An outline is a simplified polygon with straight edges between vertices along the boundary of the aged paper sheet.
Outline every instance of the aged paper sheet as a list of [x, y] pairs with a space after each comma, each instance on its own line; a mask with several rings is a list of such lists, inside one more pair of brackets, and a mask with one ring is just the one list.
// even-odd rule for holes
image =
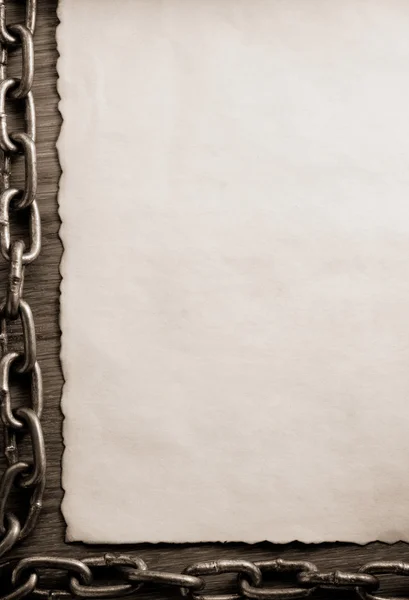
[[64, 416], [63, 505], [68, 540], [94, 542], [291, 541], [409, 541], [409, 120], [409, 2], [399, 0], [61, 0], [58, 37], [61, 108], [64, 121], [58, 147], [63, 171], [59, 201], [64, 247], [61, 309]]

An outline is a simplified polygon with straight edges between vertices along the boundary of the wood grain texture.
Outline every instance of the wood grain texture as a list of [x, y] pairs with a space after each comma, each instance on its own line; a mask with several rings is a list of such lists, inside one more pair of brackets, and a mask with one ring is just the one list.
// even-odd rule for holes
[[[13, 551], [13, 557], [21, 557], [31, 554], [48, 553], [82, 557], [109, 550], [137, 553], [152, 567], [178, 571], [198, 560], [239, 557], [251, 560], [281, 557], [312, 560], [327, 571], [337, 568], [353, 569], [365, 562], [380, 559], [409, 559], [409, 547], [402, 543], [391, 546], [378, 543], [362, 546], [347, 544], [304, 545], [296, 542], [288, 545], [276, 545], [265, 543], [255, 545], [237, 544], [157, 545], [119, 546], [114, 548], [105, 546], [87, 546], [80, 544], [65, 544], [65, 524], [59, 509], [63, 493], [60, 483], [62, 444], [62, 415], [60, 411], [60, 402], [63, 380], [59, 359], [59, 326], [58, 322], [60, 277], [59, 270], [62, 248], [58, 235], [59, 224], [57, 197], [60, 170], [55, 145], [61, 123], [58, 105], [56, 62], [58, 56], [55, 38], [57, 0], [39, 0], [38, 22], [35, 40], [36, 60], [36, 75], [34, 91], [37, 106], [38, 128], [39, 203], [42, 217], [43, 245], [41, 256], [26, 272], [25, 297], [31, 303], [37, 326], [39, 360], [43, 370], [45, 394], [45, 407], [43, 420], [48, 460], [48, 475], [44, 509], [36, 532]], [[383, 592], [400, 592], [409, 598], [409, 579], [388, 576], [384, 578]], [[138, 597], [172, 597], [178, 593], [166, 588], [161, 595], [145, 587]], [[5, 284], [7, 270], [3, 261], [0, 266], [0, 279]], [[21, 331], [13, 331], [13, 343], [21, 344]], [[17, 57], [10, 65], [11, 72], [19, 70]], [[320, 597], [338, 598], [338, 593], [328, 592]], [[22, 177], [21, 165], [17, 165], [17, 179]], [[339, 597], [347, 598], [353, 596], [344, 592]], [[390, 509], [393, 516], [394, 507], [392, 503]], [[120, 511], [121, 498], [117, 498]], [[137, 498], [134, 510], [138, 510]]]

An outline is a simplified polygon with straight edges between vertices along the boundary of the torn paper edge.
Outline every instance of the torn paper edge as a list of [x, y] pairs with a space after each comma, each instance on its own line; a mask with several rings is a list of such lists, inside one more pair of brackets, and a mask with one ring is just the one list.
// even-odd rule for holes
[[62, 252], [59, 267], [60, 280], [59, 291], [59, 308], [60, 346], [59, 357], [63, 381], [61, 390], [60, 409], [62, 417], [61, 429], [61, 433], [63, 448], [61, 460], [61, 485], [63, 496], [60, 507], [61, 512], [66, 526], [65, 537], [65, 542], [73, 542], [70, 532], [70, 527], [64, 511], [64, 504], [66, 493], [64, 478], [65, 469], [64, 464], [66, 458], [65, 429], [64, 390], [66, 383], [63, 355], [64, 333], [65, 329], [63, 304], [64, 300], [64, 262], [66, 250], [64, 226], [64, 210], [61, 204], [61, 193], [62, 183], [64, 179], [66, 166], [64, 162], [64, 154], [61, 149], [64, 136], [65, 123], [64, 116], [64, 103], [66, 83], [62, 74], [64, 70], [62, 66], [64, 61], [62, 57], [64, 53], [64, 47], [61, 29], [62, 21], [61, 16], [61, 6], [65, 0], [59, 0], [57, 8], [57, 20], [56, 33], [57, 59], [56, 69], [57, 77], [56, 87], [58, 96], [58, 108], [61, 118], [60, 130], [56, 144], [57, 155], [60, 168], [60, 175], [57, 190], [57, 208], [60, 221], [60, 225], [58, 233], [62, 247]]
[[[64, 118], [64, 104], [69, 85], [64, 75], [64, 68], [65, 60], [64, 55], [67, 42], [63, 41], [62, 30], [64, 26], [62, 22], [62, 5], [65, 0], [59, 0], [57, 11], [58, 22], [56, 29], [56, 37], [58, 58], [56, 67], [57, 77], [56, 87], [59, 98], [58, 107], [61, 118], [61, 124], [56, 146], [60, 168], [57, 201], [60, 226], [58, 234], [62, 245], [62, 252], [59, 270], [61, 279], [59, 288], [60, 296], [60, 315], [59, 319], [60, 333], [60, 351], [59, 355], [63, 381], [61, 400], [60, 404], [62, 417], [62, 423], [61, 427], [63, 448], [62, 459], [61, 485], [63, 493], [63, 497], [60, 509], [66, 525], [65, 541], [69, 543], [82, 542], [92, 545], [97, 544], [121, 544], [121, 541], [116, 542], [100, 540], [93, 542], [85, 541], [75, 536], [72, 530], [76, 528], [69, 524], [64, 507], [67, 503], [67, 491], [65, 485], [65, 466], [68, 450], [65, 439], [66, 419], [64, 392], [66, 381], [64, 366], [64, 333], [68, 325], [65, 321], [64, 312], [64, 288], [65, 266], [67, 247], [64, 220], [64, 202], [61, 202], [61, 193], [62, 183], [66, 175], [66, 169], [65, 156], [62, 148], [65, 136], [66, 124]], [[323, 542], [315, 539], [304, 541], [286, 539], [270, 541], [257, 539], [246, 543], [246, 545], [265, 543], [276, 545], [282, 545], [292, 543], [298, 543], [304, 546], [337, 543], [349, 543], [344, 540], [341, 542], [337, 540]], [[361, 542], [350, 542], [355, 545], [364, 546], [375, 542], [392, 545], [403, 541], [400, 537], [393, 541], [365, 540]], [[245, 543], [239, 540], [224, 540], [216, 539], [212, 541], [206, 541], [205, 544], [214, 543], [221, 544], [232, 543]], [[134, 543], [166, 543], [170, 545], [185, 544], [182, 540], [170, 544], [164, 540], [160, 539], [152, 541], [148, 540]], [[197, 540], [195, 544], [201, 541]]]

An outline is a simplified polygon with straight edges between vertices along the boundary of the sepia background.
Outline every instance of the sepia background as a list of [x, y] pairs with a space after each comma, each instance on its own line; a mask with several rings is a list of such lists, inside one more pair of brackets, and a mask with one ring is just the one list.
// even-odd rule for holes
[[[179, 571], [198, 560], [214, 560], [220, 558], [240, 558], [252, 560], [282, 557], [296, 559], [311, 560], [324, 570], [355, 569], [366, 562], [376, 560], [409, 560], [409, 546], [401, 543], [390, 546], [378, 543], [362, 546], [342, 544], [304, 545], [296, 542], [283, 546], [265, 543], [252, 546], [243, 544], [152, 545], [126, 546], [89, 546], [65, 543], [65, 525], [60, 509], [63, 492], [61, 488], [61, 460], [63, 449], [60, 402], [63, 379], [59, 357], [60, 341], [59, 318], [59, 264], [63, 250], [58, 234], [60, 223], [58, 213], [58, 186], [60, 169], [55, 145], [61, 124], [58, 103], [56, 63], [58, 56], [55, 38], [57, 23], [57, 0], [39, 0], [35, 41], [36, 63], [36, 76], [33, 90], [37, 106], [39, 191], [38, 200], [42, 218], [43, 244], [41, 256], [26, 272], [25, 296], [32, 306], [37, 327], [39, 360], [43, 371], [45, 404], [43, 423], [47, 454], [47, 483], [43, 510], [35, 533], [13, 550], [12, 559], [34, 554], [46, 554], [82, 557], [108, 551], [124, 551], [140, 555], [150, 567]], [[388, 595], [391, 591], [409, 598], [409, 579], [387, 575], [382, 577], [382, 592]], [[146, 586], [138, 593], [140, 597], [164, 597], [179, 596], [179, 591], [165, 588], [160, 595]], [[345, 592], [323, 592], [322, 597], [341, 598], [356, 597]], [[16, 346], [22, 343], [21, 332], [16, 324], [12, 342]], [[11, 58], [10, 73], [18, 73], [20, 57]], [[221, 580], [226, 591], [226, 576], [209, 579], [209, 590]], [[6, 282], [7, 266], [3, 260], [0, 264], [0, 281]], [[13, 171], [17, 182], [22, 176], [22, 164], [17, 164]], [[19, 19], [14, 3], [10, 3], [13, 21]], [[20, 510], [21, 498], [16, 498], [16, 513]], [[118, 511], [122, 503], [118, 497]], [[135, 510], [139, 509], [135, 498]], [[394, 508], [392, 504], [390, 510], [392, 515]]]

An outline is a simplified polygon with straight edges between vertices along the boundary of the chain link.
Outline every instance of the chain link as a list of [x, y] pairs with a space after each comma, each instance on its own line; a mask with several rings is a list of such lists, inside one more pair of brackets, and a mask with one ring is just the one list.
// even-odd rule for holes
[[[299, 586], [286, 589], [280, 587], [262, 586], [252, 584], [245, 578], [239, 576], [238, 582], [239, 588], [243, 596], [257, 600], [263, 600], [278, 598], [303, 598], [308, 597], [315, 591], [316, 586], [308, 582], [306, 587], [303, 588]], [[291, 561], [279, 559], [268, 561], [259, 561], [254, 564], [260, 569], [262, 574], [267, 573], [280, 574], [282, 573], [295, 575], [296, 582], [298, 584], [297, 575], [301, 574], [315, 574], [319, 571], [314, 564], [304, 561]]]
[[[86, 583], [82, 585], [75, 576], [70, 578], [70, 591], [74, 597], [83, 598], [118, 598], [136, 592], [141, 588], [142, 584], [138, 582], [136, 584], [131, 582], [131, 578], [129, 575], [128, 580], [116, 583], [91, 585]], [[104, 568], [107, 572], [114, 570], [114, 576], [119, 573], [120, 567], [129, 567], [128, 574], [143, 572], [147, 571], [147, 565], [142, 559], [135, 557], [135, 558], [125, 555], [117, 555], [108, 553], [103, 556], [84, 559], [83, 562], [86, 566], [93, 569]]]
[[[377, 575], [386, 574], [409, 576], [409, 563], [397, 562], [371, 562], [354, 572], [342, 571], [322, 572], [312, 562], [277, 559], [254, 562], [243, 560], [220, 560], [197, 563], [189, 566], [179, 573], [150, 569], [141, 558], [128, 555], [107, 553], [99, 556], [78, 559], [47, 556], [36, 556], [22, 559], [2, 578], [0, 569], [0, 600], [20, 600], [26, 597], [55, 599], [96, 598], [117, 598], [139, 592], [144, 585], [161, 589], [167, 586], [179, 588], [182, 597], [230, 599], [234, 598], [247, 599], [289, 600], [315, 596], [317, 591], [342, 590], [351, 592], [363, 600], [397, 600], [389, 596], [379, 595], [380, 581]], [[204, 576], [230, 574], [237, 591], [221, 594], [204, 593], [206, 586]], [[49, 589], [41, 585], [42, 571], [58, 570], [66, 573], [65, 583], [57, 589]], [[275, 579], [287, 580], [287, 587], [283, 587], [282, 581], [274, 587], [263, 579], [271, 573]], [[16, 522], [11, 519], [8, 531], [15, 535]], [[104, 581], [100, 577], [98, 571], [104, 571]], [[401, 600], [409, 597], [409, 592]]]
[[24, 267], [23, 263], [24, 243], [20, 240], [15, 240], [10, 246], [10, 262], [8, 282], [8, 286], [6, 292], [6, 299], [2, 306], [2, 318], [4, 318], [7, 327], [7, 318], [14, 321], [18, 316], [23, 292], [24, 278]]
[[[43, 404], [42, 377], [37, 358], [35, 324], [30, 306], [23, 298], [25, 267], [37, 258], [41, 247], [41, 226], [37, 199], [36, 114], [32, 89], [34, 74], [34, 36], [37, 0], [25, 0], [24, 23], [8, 25], [5, 0], [0, 0], [0, 249], [9, 269], [8, 283], [0, 308], [0, 415], [4, 428], [4, 450], [7, 466], [0, 480], [0, 557], [7, 553], [33, 530], [40, 512], [45, 485], [46, 458], [41, 419]], [[12, 566], [8, 563], [0, 564], [0, 600], [21, 600], [29, 596], [48, 599], [93, 598], [115, 598], [136, 593], [144, 586], [179, 588], [181, 597], [189, 597], [195, 600], [288, 600], [313, 596], [318, 590], [341, 589], [352, 591], [363, 600], [395, 600], [379, 594], [380, 582], [378, 574], [409, 575], [409, 563], [388, 561], [367, 563], [356, 572], [340, 571], [322, 572], [312, 562], [277, 559], [254, 562], [243, 560], [219, 560], [196, 563], [187, 567], [180, 573], [152, 569], [139, 557], [108, 553], [97, 557], [78, 559], [44, 556], [27, 557]], [[208, 594], [204, 577], [221, 574], [233, 575], [235, 591], [222, 594]], [[28, 250], [24, 240], [12, 238], [10, 228], [12, 218], [19, 210], [28, 214], [27, 232], [29, 239]], [[13, 407], [10, 389], [11, 376], [20, 387], [29, 376], [30, 390], [28, 406]], [[10, 496], [16, 491], [28, 492], [29, 506], [23, 522], [8, 508]], [[41, 584], [41, 570], [65, 572], [67, 581], [60, 589], [48, 589]], [[18, 155], [23, 155], [25, 166], [24, 190], [10, 185], [13, 159]], [[7, 111], [7, 102], [17, 109], [23, 105], [25, 131], [9, 132], [10, 115]], [[9, 349], [9, 324], [17, 319], [22, 325], [23, 349]], [[21, 77], [8, 77], [7, 70], [9, 52], [21, 51]], [[24, 435], [30, 438], [31, 458], [22, 458], [18, 440]], [[274, 585], [266, 579], [276, 580]], [[288, 583], [283, 587], [282, 578]]]
[[[259, 586], [262, 581], [262, 575], [261, 571], [255, 564], [248, 561], [228, 560], [220, 560], [216, 561], [208, 561], [196, 563], [186, 568], [182, 574], [191, 575], [198, 577], [206, 575], [226, 573], [227, 574], [236, 573], [240, 576], [245, 576], [250, 579], [252, 585]], [[198, 593], [190, 587], [180, 587], [182, 596], [189, 596], [197, 600], [237, 600], [241, 597], [241, 593], [223, 594], [224, 595], [216, 594], [203, 594], [203, 585]]]
[[[1, 162], [0, 217], [0, 252], [8, 264], [8, 283], [3, 299], [0, 303], [0, 415], [4, 428], [4, 450], [7, 466], [0, 481], [0, 556], [11, 550], [16, 543], [27, 536], [34, 528], [41, 509], [45, 483], [45, 448], [41, 422], [43, 399], [41, 370], [37, 360], [35, 324], [31, 308], [23, 296], [25, 268], [38, 257], [41, 247], [41, 227], [39, 210], [37, 202], [36, 114], [32, 88], [34, 76], [34, 44], [33, 39], [36, 17], [36, 0], [25, 0], [25, 22], [8, 25], [6, 0], [0, 0], [0, 148], [2, 152]], [[9, 600], [26, 596], [37, 587], [37, 575], [31, 572], [24, 581], [18, 570], [14, 580], [15, 586], [8, 596]], [[27, 216], [28, 248], [24, 239], [15, 239], [11, 234], [11, 222], [18, 211]], [[23, 522], [9, 509], [11, 497], [15, 491], [28, 496], [28, 511]], [[10, 177], [14, 159], [19, 155], [23, 156], [25, 167], [24, 188], [10, 187]], [[11, 380], [22, 390], [26, 388], [27, 377], [30, 383], [29, 399], [25, 406], [14, 406], [11, 393]], [[9, 349], [9, 333], [11, 323], [17, 319], [21, 322], [23, 349]], [[8, 56], [13, 52], [21, 55], [21, 68], [19, 77], [9, 77], [7, 72]], [[25, 129], [21, 131], [9, 131], [11, 120], [23, 110]], [[23, 458], [19, 442], [22, 436], [30, 438], [31, 456]]]
[[[21, 560], [13, 570], [11, 576], [11, 584], [17, 589], [24, 575], [27, 581], [34, 575], [36, 576], [36, 583], [34, 587], [29, 593], [36, 597], [45, 598], [51, 598], [53, 595], [59, 598], [71, 598], [70, 590], [51, 590], [43, 588], [38, 585], [39, 579], [38, 570], [42, 569], [51, 570], [66, 571], [72, 578], [73, 574], [78, 575], [83, 585], [91, 586], [93, 582], [93, 576], [91, 571], [84, 561], [69, 558], [53, 557], [43, 556], [45, 557], [29, 557]], [[24, 597], [19, 594], [18, 598]]]

